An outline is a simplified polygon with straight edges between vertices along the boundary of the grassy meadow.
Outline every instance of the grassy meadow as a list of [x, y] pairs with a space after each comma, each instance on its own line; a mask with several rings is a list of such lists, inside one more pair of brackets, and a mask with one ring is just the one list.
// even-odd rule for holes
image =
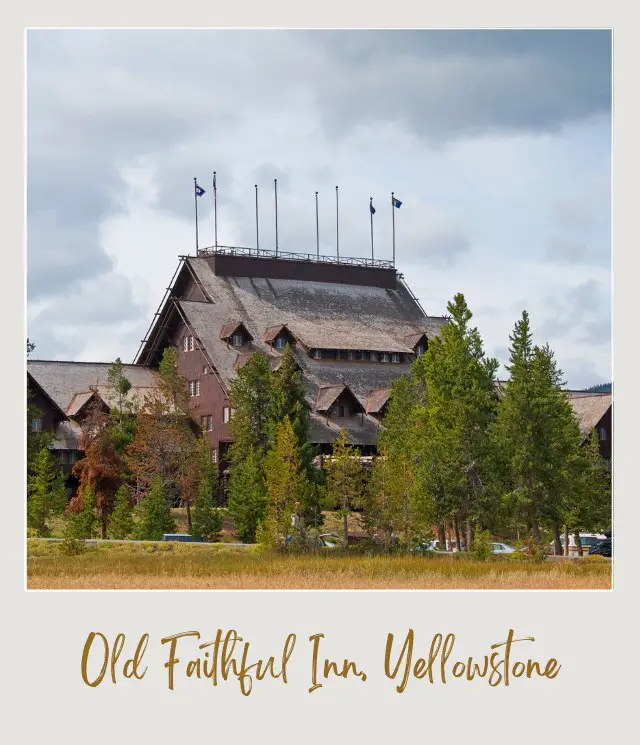
[[27, 543], [27, 588], [32, 589], [421, 589], [606, 589], [611, 588], [611, 562], [601, 557], [586, 557], [582, 559], [536, 562], [522, 558], [495, 557], [488, 561], [478, 561], [462, 556], [389, 556], [345, 555], [337, 551], [328, 550], [317, 554], [285, 555], [265, 552], [254, 546], [230, 546], [223, 543], [203, 545], [146, 542], [89, 544], [78, 553], [66, 553], [63, 543], [30, 539]]

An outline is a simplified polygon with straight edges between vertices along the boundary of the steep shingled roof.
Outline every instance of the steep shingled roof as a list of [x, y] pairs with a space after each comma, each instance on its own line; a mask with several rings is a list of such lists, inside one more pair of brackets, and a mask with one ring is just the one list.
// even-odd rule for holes
[[612, 394], [586, 394], [582, 396], [573, 394], [569, 396], [572, 407], [580, 425], [581, 432], [585, 436], [589, 435], [592, 430], [607, 412], [612, 405]]
[[366, 412], [369, 414], [375, 414], [380, 412], [388, 401], [392, 390], [388, 387], [372, 391], [367, 399], [366, 408]]
[[[102, 397], [107, 400], [106, 388], [108, 371], [111, 363], [55, 361], [27, 360], [27, 370], [38, 383], [65, 413], [77, 394], [88, 394], [87, 401], [93, 387], [97, 386]], [[129, 397], [141, 392], [140, 398], [144, 398], [144, 393], [156, 388], [156, 374], [149, 368], [139, 365], [125, 364], [122, 371], [132, 385]]]
[[[214, 273], [206, 258], [188, 257], [189, 266], [214, 302], [208, 303], [180, 300], [179, 306], [211, 358], [219, 374], [227, 385], [237, 376], [237, 351], [219, 343], [220, 329], [227, 324], [236, 324], [241, 320], [253, 338], [251, 350], [269, 353], [270, 347], [264, 340], [265, 331], [284, 326], [308, 348], [353, 349], [412, 352], [404, 338], [414, 335], [434, 336], [445, 321], [444, 317], [425, 316], [402, 282], [395, 289], [335, 283], [277, 279], [219, 276]], [[341, 362], [332, 364], [329, 360], [313, 360], [303, 350], [293, 347], [294, 356], [303, 371], [309, 404], [314, 405], [319, 385], [347, 385], [364, 407], [371, 390], [389, 387], [392, 381], [409, 370], [409, 364], [366, 362]]]

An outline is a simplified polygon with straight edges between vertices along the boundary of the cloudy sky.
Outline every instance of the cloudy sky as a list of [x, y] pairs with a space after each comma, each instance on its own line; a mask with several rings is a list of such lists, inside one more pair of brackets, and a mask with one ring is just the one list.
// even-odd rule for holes
[[525, 307], [530, 313], [536, 343], [551, 343], [570, 387], [581, 387], [611, 380], [610, 247], [611, 45], [609, 31], [380, 31], [38, 30], [28, 32], [28, 329], [39, 359], [132, 361], [181, 254], [194, 253], [193, 176], [208, 190], [200, 202], [200, 245], [213, 244], [211, 172], [218, 171], [218, 242], [228, 245], [255, 246], [254, 183], [260, 186], [260, 247], [274, 247], [273, 178], [278, 178], [279, 249], [315, 252], [315, 190], [319, 191], [321, 252], [335, 254], [335, 184], [340, 185], [340, 250], [343, 255], [370, 256], [368, 197], [373, 197], [376, 256], [391, 258], [391, 190], [404, 204], [396, 214], [397, 265], [429, 314], [441, 315], [455, 292], [464, 292], [489, 353], [506, 362], [510, 330]]

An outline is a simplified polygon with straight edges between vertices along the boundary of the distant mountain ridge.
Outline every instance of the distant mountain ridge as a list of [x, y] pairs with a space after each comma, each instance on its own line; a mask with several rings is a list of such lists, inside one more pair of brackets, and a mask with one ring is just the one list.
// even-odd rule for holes
[[610, 381], [609, 383], [605, 383], [593, 386], [583, 389], [585, 392], [604, 393], [612, 393], [612, 384]]

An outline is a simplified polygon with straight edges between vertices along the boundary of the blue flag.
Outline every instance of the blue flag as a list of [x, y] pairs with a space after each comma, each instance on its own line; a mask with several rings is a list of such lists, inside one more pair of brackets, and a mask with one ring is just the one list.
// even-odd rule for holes
[[205, 190], [196, 183], [195, 184], [195, 193], [197, 197], [201, 197], [202, 196], [206, 193]]
[[395, 197], [393, 197], [392, 203], [394, 207], [399, 209], [401, 207], [402, 203], [402, 202]]
[[375, 214], [376, 211], [371, 202], [370, 203], [370, 210], [371, 214]]

